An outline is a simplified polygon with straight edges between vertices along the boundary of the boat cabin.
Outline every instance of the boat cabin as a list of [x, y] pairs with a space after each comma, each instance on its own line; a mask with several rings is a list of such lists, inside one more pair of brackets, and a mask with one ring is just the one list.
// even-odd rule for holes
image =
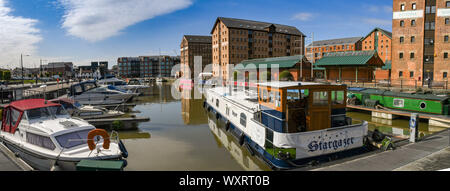
[[72, 85], [69, 90], [69, 96], [75, 96], [83, 94], [83, 93], [92, 89], [94, 89], [98, 87], [97, 83], [94, 81], [85, 81], [80, 83]]
[[258, 84], [258, 101], [261, 111], [260, 115], [258, 116], [261, 123], [277, 132], [288, 133], [296, 133], [313, 131], [350, 125], [351, 121], [346, 116], [346, 105], [347, 87], [344, 85], [329, 85], [317, 83], [301, 82], [271, 82]]

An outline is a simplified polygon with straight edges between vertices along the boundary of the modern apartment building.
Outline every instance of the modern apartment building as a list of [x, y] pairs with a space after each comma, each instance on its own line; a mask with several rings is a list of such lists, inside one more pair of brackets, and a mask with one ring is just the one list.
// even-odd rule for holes
[[277, 24], [262, 22], [239, 19], [219, 17], [216, 21], [211, 32], [212, 36], [212, 49], [213, 71], [214, 78], [221, 76], [225, 81], [233, 75], [228, 70], [229, 65], [235, 65], [244, 60], [273, 57], [277, 57], [299, 55], [304, 55], [304, 45], [305, 35], [295, 27]]
[[450, 0], [393, 0], [393, 37], [392, 42], [393, 54], [392, 72], [391, 79], [399, 81], [411, 85], [416, 82], [419, 85], [428, 85], [429, 80], [437, 82], [447, 81], [450, 68], [450, 60], [448, 57], [450, 50], [449, 38], [450, 32]]
[[181, 54], [180, 58], [181, 62], [181, 70], [184, 75], [190, 74], [190, 76], [184, 76], [186, 78], [194, 79], [194, 56], [202, 56], [202, 65], [200, 73], [202, 73], [205, 66], [212, 63], [212, 36], [184, 35], [180, 46], [180, 50]]
[[180, 57], [176, 56], [141, 56], [137, 57], [124, 57], [118, 58], [118, 64], [119, 76], [123, 78], [136, 78], [157, 77], [172, 77], [172, 68], [176, 65], [180, 63]]
[[313, 42], [306, 47], [306, 56], [308, 60], [314, 63], [318, 60], [322, 58], [326, 53], [338, 52], [357, 51], [361, 50], [362, 48], [362, 41], [361, 41], [363, 37], [351, 37], [349, 38], [345, 38], [335, 39], [316, 41]]

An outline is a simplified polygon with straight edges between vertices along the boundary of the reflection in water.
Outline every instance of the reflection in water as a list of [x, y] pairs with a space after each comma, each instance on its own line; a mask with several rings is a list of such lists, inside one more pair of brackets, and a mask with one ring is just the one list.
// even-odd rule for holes
[[149, 139], [151, 138], [151, 134], [147, 132], [133, 131], [121, 131], [119, 134], [119, 138], [123, 140], [126, 139]]
[[234, 159], [244, 170], [249, 171], [267, 171], [271, 170], [268, 165], [267, 165], [255, 156], [251, 156], [249, 152], [245, 148], [240, 146], [238, 142], [234, 139], [230, 133], [226, 132], [225, 128], [224, 128], [222, 123], [216, 122], [214, 116], [208, 115], [208, 121], [211, 131], [214, 135], [219, 146], [223, 146], [231, 155]]
[[[193, 88], [193, 90], [191, 91], [184, 90], [182, 93], [181, 101], [182, 109], [181, 113], [183, 118], [184, 124], [187, 125], [193, 125], [204, 124], [208, 123], [208, 121], [207, 117], [204, 113], [203, 104], [204, 100], [204, 96], [199, 92], [197, 88]], [[203, 99], [195, 99], [196, 96], [199, 96]]]
[[[369, 130], [373, 132], [376, 128], [381, 132], [387, 135], [391, 135], [400, 138], [405, 138], [405, 139], [409, 138], [409, 119], [405, 118], [400, 118], [391, 120], [373, 117], [372, 117], [370, 113], [356, 112], [348, 112], [348, 116], [358, 120], [363, 120], [368, 121], [369, 125]], [[445, 130], [445, 128], [430, 126], [425, 122], [421, 121], [419, 124], [419, 137], [421, 137], [435, 133], [440, 131]]]

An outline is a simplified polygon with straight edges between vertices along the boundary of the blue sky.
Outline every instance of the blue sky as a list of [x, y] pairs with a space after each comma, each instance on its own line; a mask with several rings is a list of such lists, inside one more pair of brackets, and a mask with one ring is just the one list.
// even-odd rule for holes
[[162, 54], [174, 55], [179, 53], [179, 47], [183, 34], [208, 35], [217, 17], [228, 17], [270, 22], [295, 26], [309, 37], [314, 32], [315, 40], [360, 36], [364, 36], [376, 26], [391, 31], [392, 9], [392, 0], [299, 0], [295, 1], [279, 0], [0, 0], [0, 26], [10, 26], [0, 31], [0, 42], [8, 42], [0, 45], [0, 68], [13, 67], [19, 66], [20, 53], [32, 55], [24, 59], [25, 66], [31, 66], [38, 65], [40, 59], [51, 61], [71, 61], [78, 65], [87, 65], [90, 61], [105, 60], [110, 61], [110, 66], [115, 65], [118, 57], [127, 56], [152, 55], [158, 55], [160, 49]]

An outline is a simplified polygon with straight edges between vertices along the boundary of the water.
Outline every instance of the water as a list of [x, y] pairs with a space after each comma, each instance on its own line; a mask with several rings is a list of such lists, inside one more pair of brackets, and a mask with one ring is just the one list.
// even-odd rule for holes
[[[139, 123], [137, 131], [124, 131], [119, 133], [129, 152], [127, 170], [136, 171], [216, 171], [271, 170], [266, 164], [256, 157], [250, 155], [246, 149], [240, 146], [234, 138], [223, 127], [222, 122], [217, 122], [214, 116], [206, 112], [203, 108], [203, 100], [188, 99], [174, 100], [170, 82], [165, 84], [154, 84], [147, 92], [147, 96], [140, 97], [135, 100], [137, 106], [132, 110], [141, 111], [136, 116], [150, 117], [151, 121], [146, 123]], [[356, 121], [361, 120], [369, 121], [369, 130], [379, 129], [383, 133], [403, 138], [409, 137], [409, 123], [408, 119], [387, 120], [372, 118], [370, 114], [364, 113], [349, 112], [348, 115]], [[443, 130], [443, 128], [429, 126], [421, 121], [419, 125], [419, 135], [422, 136]], [[199, 91], [195, 88], [187, 94], [194, 95], [194, 91]]]
[[155, 84], [148, 90], [150, 95], [137, 98], [136, 103], [135, 111], [140, 111], [136, 116], [150, 117], [151, 121], [146, 123], [139, 123], [137, 131], [127, 132], [120, 132], [129, 153], [127, 170], [138, 171], [224, 171], [263, 170], [271, 170], [267, 165], [255, 157], [250, 156], [247, 150], [240, 147], [231, 135], [218, 127], [215, 118], [209, 115], [203, 108], [203, 100], [195, 100], [191, 99], [177, 100], [172, 97], [171, 88], [171, 84], [167, 84], [159, 85]]

